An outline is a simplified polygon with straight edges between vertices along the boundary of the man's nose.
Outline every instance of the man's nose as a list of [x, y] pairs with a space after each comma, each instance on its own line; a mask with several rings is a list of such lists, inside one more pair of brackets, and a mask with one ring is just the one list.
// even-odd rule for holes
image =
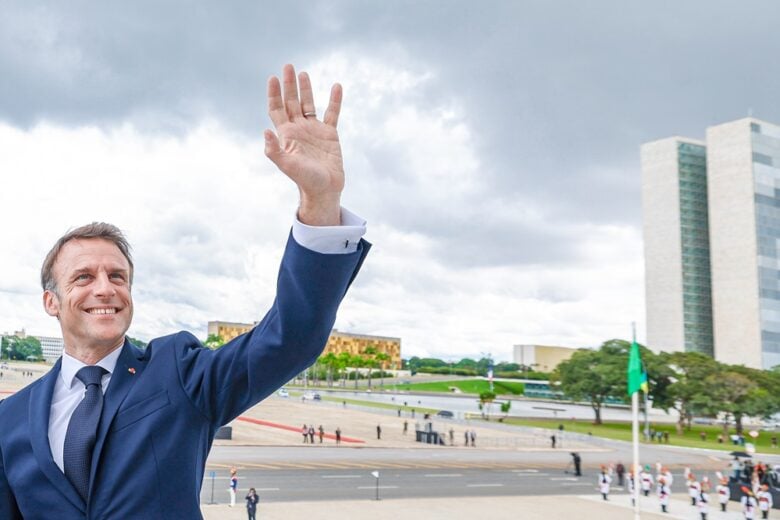
[[97, 296], [113, 296], [116, 292], [115, 288], [110, 279], [109, 278], [107, 273], [99, 273], [96, 277], [95, 283], [93, 285], [94, 294]]

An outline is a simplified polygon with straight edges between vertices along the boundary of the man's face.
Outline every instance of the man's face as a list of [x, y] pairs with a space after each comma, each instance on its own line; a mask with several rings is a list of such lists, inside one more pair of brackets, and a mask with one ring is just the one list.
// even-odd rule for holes
[[130, 278], [129, 262], [112, 242], [102, 239], [75, 239], [66, 243], [61, 250], [53, 267], [53, 272], [57, 287], [56, 293], [48, 290], [44, 292], [44, 306], [48, 314], [59, 318], [66, 348], [109, 351], [121, 344], [132, 320], [133, 308], [129, 282]]

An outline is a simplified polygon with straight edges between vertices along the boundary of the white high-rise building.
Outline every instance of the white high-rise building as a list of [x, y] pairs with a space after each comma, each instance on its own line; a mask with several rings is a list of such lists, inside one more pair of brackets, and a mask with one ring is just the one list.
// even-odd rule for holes
[[767, 369], [780, 364], [780, 127], [751, 117], [707, 128], [705, 142], [682, 138], [671, 138], [642, 145], [643, 198], [646, 274], [647, 345], [656, 350], [700, 351], [712, 355], [719, 361]]

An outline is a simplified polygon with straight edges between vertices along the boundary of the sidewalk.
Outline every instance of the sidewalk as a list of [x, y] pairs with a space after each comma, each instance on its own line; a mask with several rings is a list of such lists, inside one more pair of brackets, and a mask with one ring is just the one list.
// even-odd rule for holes
[[[372, 520], [397, 520], [401, 518], [411, 519], [440, 520], [476, 519], [487, 518], [491, 520], [524, 520], [577, 519], [623, 520], [633, 518], [629, 499], [604, 502], [596, 492], [591, 496], [570, 496], [515, 497], [439, 498], [345, 501], [273, 502], [259, 504], [257, 517], [266, 520], [294, 520], [298, 519], [341, 520], [356, 518], [368, 518]], [[247, 518], [243, 501], [234, 508], [223, 505], [203, 505], [201, 509], [206, 520], [238, 520]], [[664, 515], [654, 509], [657, 503], [644, 503], [641, 518], [646, 520], [677, 519], [700, 519], [699, 515], [691, 516]], [[677, 499], [671, 506], [683, 513], [682, 501]], [[739, 516], [719, 516], [711, 514], [710, 519], [742, 518]]]
[[[622, 520], [633, 518], [633, 511], [628, 494], [611, 494], [609, 502], [604, 502], [599, 494], [595, 492], [590, 495], [569, 495], [534, 497], [529, 496], [513, 497], [440, 498], [345, 501], [278, 502], [259, 503], [257, 517], [266, 520], [289, 520], [317, 518], [317, 520], [342, 520], [356, 518], [369, 518], [373, 520], [397, 520], [401, 518], [433, 520], [474, 519], [488, 517], [492, 520], [522, 520], [579, 519]], [[640, 518], [647, 520], [700, 520], [700, 515], [684, 494], [675, 494], [670, 502], [669, 513], [662, 514], [656, 496], [640, 497]], [[205, 520], [217, 520], [246, 519], [243, 500], [234, 509], [224, 505], [202, 505], [201, 509]], [[736, 520], [743, 519], [739, 502], [729, 502], [727, 513], [722, 513], [717, 502], [711, 505], [707, 520]]]

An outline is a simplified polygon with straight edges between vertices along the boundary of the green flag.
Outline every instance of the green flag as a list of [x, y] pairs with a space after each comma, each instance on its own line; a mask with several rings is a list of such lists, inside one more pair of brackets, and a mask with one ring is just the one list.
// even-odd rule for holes
[[647, 393], [648, 390], [647, 375], [644, 369], [641, 361], [639, 347], [635, 340], [633, 341], [631, 347], [627, 372], [628, 374], [628, 395], [630, 396], [641, 389], [643, 391]]

